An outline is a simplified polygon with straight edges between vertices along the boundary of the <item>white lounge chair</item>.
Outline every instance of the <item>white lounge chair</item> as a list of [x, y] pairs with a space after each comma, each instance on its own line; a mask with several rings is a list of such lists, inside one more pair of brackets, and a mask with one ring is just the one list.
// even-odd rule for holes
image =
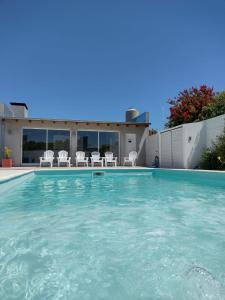
[[128, 157], [124, 157], [124, 165], [127, 164], [131, 164], [133, 168], [135, 165], [136, 167], [137, 153], [136, 151], [132, 151], [130, 152]]
[[66, 163], [69, 168], [71, 165], [70, 160], [71, 162], [71, 157], [68, 157], [68, 152], [63, 150], [61, 151], [60, 152], [59, 150], [57, 159], [58, 161], [58, 167], [60, 167], [60, 164], [63, 163], [65, 164]]
[[100, 153], [98, 152], [92, 152], [91, 155], [91, 164], [93, 168], [95, 164], [96, 163], [101, 164], [102, 168], [103, 166], [103, 160], [104, 159], [100, 158]]
[[107, 168], [108, 163], [113, 164], [114, 164], [116, 168], [117, 164], [117, 157], [114, 157], [112, 152], [105, 152], [105, 164]]
[[45, 150], [43, 157], [40, 157], [40, 168], [42, 164], [45, 163], [49, 163], [51, 167], [53, 166], [54, 154], [54, 152], [50, 150], [46, 151]]
[[83, 163], [84, 164], [88, 167], [88, 157], [85, 157], [85, 152], [81, 151], [77, 151], [76, 154], [76, 165], [78, 168], [79, 163]]

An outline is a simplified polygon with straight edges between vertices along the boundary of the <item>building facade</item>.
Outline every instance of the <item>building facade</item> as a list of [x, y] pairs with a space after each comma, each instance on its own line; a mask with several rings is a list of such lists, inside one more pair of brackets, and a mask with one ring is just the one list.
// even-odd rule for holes
[[149, 130], [149, 118], [148, 113], [140, 114], [134, 109], [129, 109], [126, 113], [126, 122], [91, 121], [69, 120], [62, 120], [38, 118], [29, 118], [26, 104], [13, 102], [9, 108], [4, 104], [0, 104], [0, 147], [1, 157], [3, 157], [4, 146], [8, 146], [12, 151], [13, 166], [30, 166], [39, 164], [39, 159], [47, 149], [55, 152], [56, 158], [59, 150], [64, 150], [68, 151], [74, 164], [76, 151], [85, 151], [86, 155], [90, 156], [91, 152], [95, 151], [99, 151], [103, 157], [105, 151], [112, 151], [118, 158], [119, 163], [123, 163], [123, 159], [130, 151], [134, 150], [138, 152], [138, 165], [145, 165], [145, 151], [144, 142]]

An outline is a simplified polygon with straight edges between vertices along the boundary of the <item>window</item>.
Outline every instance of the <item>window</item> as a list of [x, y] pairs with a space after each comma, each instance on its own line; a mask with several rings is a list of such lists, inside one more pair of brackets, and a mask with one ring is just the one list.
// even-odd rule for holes
[[92, 151], [99, 151], [101, 154], [101, 156], [104, 156], [104, 153], [107, 151], [113, 152], [114, 156], [119, 157], [119, 134], [118, 132], [88, 131], [78, 131], [77, 134], [77, 151], [84, 151], [88, 157], [89, 156], [90, 156]]
[[56, 157], [58, 155], [58, 151], [65, 150], [69, 153], [70, 147], [70, 132], [67, 130], [58, 130], [36, 129], [23, 129], [23, 140], [22, 159], [22, 163], [26, 163], [35, 164], [40, 162], [40, 158], [46, 150], [50, 150], [54, 151]]
[[98, 151], [98, 132], [94, 131], [78, 131], [77, 134], [77, 151], [83, 151], [85, 152], [87, 156], [91, 156], [91, 152], [96, 151]]
[[104, 153], [108, 151], [113, 152], [114, 156], [118, 157], [119, 155], [119, 140], [118, 133], [116, 132], [99, 132], [99, 151], [101, 154], [101, 156], [104, 156]]
[[24, 129], [23, 132], [23, 153], [22, 162], [25, 163], [37, 163], [41, 160], [39, 160], [40, 156], [42, 156], [44, 151], [46, 150], [46, 140], [47, 134], [46, 130], [38, 129]]
[[70, 132], [65, 130], [48, 130], [48, 150], [50, 150], [54, 151], [55, 155], [56, 156], [57, 156], [59, 151], [64, 150], [68, 152], [69, 154], [70, 146]]

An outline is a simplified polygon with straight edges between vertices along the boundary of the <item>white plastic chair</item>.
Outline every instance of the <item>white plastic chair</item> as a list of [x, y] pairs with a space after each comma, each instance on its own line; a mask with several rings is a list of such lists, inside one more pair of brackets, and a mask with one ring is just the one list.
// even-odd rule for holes
[[95, 163], [101, 164], [102, 168], [103, 166], [103, 160], [104, 159], [100, 158], [100, 153], [98, 152], [92, 152], [91, 155], [91, 164], [93, 168]]
[[105, 164], [107, 168], [108, 163], [114, 164], [116, 168], [117, 164], [117, 157], [114, 157], [112, 152], [105, 152]]
[[68, 157], [68, 152], [63, 150], [61, 151], [60, 152], [59, 150], [57, 159], [58, 161], [58, 166], [59, 168], [61, 163], [66, 163], [68, 167], [69, 166], [70, 167], [71, 165], [70, 160], [71, 162], [71, 157]]
[[128, 157], [124, 157], [124, 165], [127, 164], [131, 164], [133, 168], [135, 165], [136, 167], [137, 153], [136, 151], [132, 151], [130, 152]]
[[45, 163], [49, 163], [51, 167], [53, 166], [54, 154], [54, 152], [50, 150], [46, 150], [48, 151], [45, 151], [43, 157], [40, 157], [40, 168], [42, 164]]
[[88, 167], [88, 157], [85, 157], [85, 152], [81, 151], [77, 151], [76, 154], [76, 165], [78, 168], [79, 163], [83, 163], [84, 164]]

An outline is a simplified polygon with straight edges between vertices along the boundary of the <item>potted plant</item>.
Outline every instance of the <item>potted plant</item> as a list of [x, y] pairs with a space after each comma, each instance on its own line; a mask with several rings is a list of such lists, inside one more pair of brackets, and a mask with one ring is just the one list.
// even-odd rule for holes
[[6, 157], [2, 159], [2, 167], [7, 168], [11, 168], [12, 166], [12, 159], [10, 158], [11, 154], [11, 149], [9, 147], [5, 147], [4, 150], [4, 157]]

